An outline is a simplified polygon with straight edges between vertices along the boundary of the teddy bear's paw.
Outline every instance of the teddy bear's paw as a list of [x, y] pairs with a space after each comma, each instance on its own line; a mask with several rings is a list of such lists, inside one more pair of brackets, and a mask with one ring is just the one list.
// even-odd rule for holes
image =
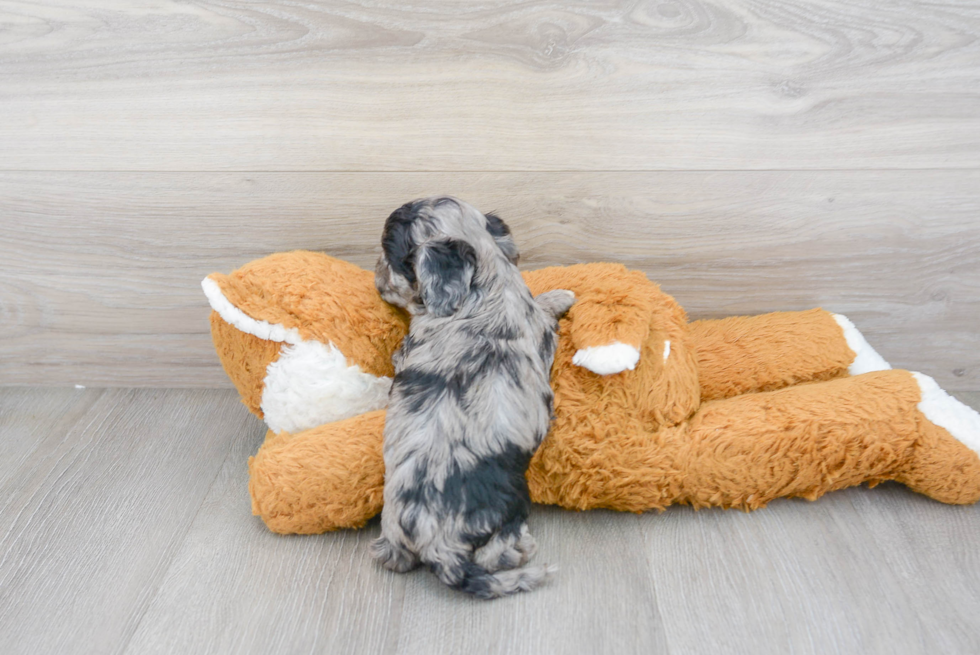
[[945, 392], [931, 377], [917, 372], [912, 373], [921, 390], [921, 400], [918, 405], [919, 411], [932, 423], [943, 428], [959, 441], [975, 452], [980, 456], [980, 415], [976, 411]]
[[847, 370], [851, 376], [869, 372], [892, 369], [890, 364], [873, 349], [862, 334], [846, 316], [839, 314], [831, 314], [843, 331], [846, 342], [849, 348], [857, 354]]
[[615, 342], [608, 345], [585, 348], [577, 351], [573, 357], [573, 364], [580, 366], [600, 375], [610, 375], [634, 369], [640, 358], [640, 353], [637, 348], [620, 342]]

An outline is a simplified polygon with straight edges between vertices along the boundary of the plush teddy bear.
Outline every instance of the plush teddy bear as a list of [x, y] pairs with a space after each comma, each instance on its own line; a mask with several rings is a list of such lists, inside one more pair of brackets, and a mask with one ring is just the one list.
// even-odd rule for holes
[[[946, 394], [926, 375], [891, 369], [845, 317], [818, 310], [689, 322], [680, 306], [642, 274], [615, 264], [594, 263], [529, 271], [523, 275], [534, 295], [554, 288], [574, 291], [577, 301], [562, 322], [552, 376], [555, 418], [550, 433], [531, 462], [528, 477], [532, 500], [574, 509], [605, 508], [638, 512], [678, 504], [756, 509], [779, 497], [817, 498], [825, 492], [867, 482], [894, 480], [945, 503], [974, 503], [980, 498], [980, 415]], [[213, 274], [201, 283], [212, 307], [211, 328], [217, 353], [247, 407], [269, 425], [266, 441], [249, 461], [252, 510], [275, 532], [312, 533], [361, 526], [381, 510], [384, 475], [382, 453], [384, 410], [393, 372], [391, 357], [407, 331], [408, 316], [380, 299], [371, 272], [323, 254], [301, 251], [270, 255], [227, 275]]]

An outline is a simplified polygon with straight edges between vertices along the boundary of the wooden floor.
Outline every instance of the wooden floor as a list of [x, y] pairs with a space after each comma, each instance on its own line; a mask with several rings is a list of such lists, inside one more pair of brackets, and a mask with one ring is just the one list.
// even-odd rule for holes
[[[254, 653], [258, 655], [318, 653], [584, 653], [743, 653], [747, 654], [908, 653], [976, 654], [980, 645], [980, 508], [944, 506], [893, 484], [835, 492], [815, 502], [782, 500], [754, 513], [674, 507], [661, 514], [578, 513], [536, 506], [530, 524], [540, 546], [538, 560], [560, 564], [560, 573], [550, 585], [532, 593], [491, 602], [477, 601], [442, 587], [428, 572], [394, 575], [375, 566], [366, 549], [379, 527], [314, 536], [278, 536], [250, 514], [246, 463], [265, 431], [228, 390], [26, 389], [0, 388], [0, 425], [5, 451], [0, 461], [0, 654], [19, 655], [90, 653]], [[980, 392], [960, 397], [980, 407]]]

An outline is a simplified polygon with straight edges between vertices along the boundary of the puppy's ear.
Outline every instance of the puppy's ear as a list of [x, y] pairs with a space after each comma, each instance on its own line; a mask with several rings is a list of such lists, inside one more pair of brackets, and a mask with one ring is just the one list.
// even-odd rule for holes
[[420, 300], [430, 314], [441, 317], [449, 316], [457, 310], [470, 291], [472, 279], [476, 269], [476, 253], [473, 247], [464, 241], [446, 238], [424, 242], [417, 250], [415, 260], [415, 273], [418, 283]]
[[413, 270], [415, 245], [412, 239], [411, 227], [418, 214], [416, 203], [411, 202], [403, 205], [394, 211], [386, 221], [382, 237], [382, 248], [387, 264], [393, 272], [407, 279], [409, 283], [415, 283], [415, 275]]
[[500, 217], [493, 213], [485, 214], [487, 230], [493, 237], [499, 248], [511, 263], [517, 265], [519, 258], [519, 254], [518, 249], [511, 235], [510, 228]]

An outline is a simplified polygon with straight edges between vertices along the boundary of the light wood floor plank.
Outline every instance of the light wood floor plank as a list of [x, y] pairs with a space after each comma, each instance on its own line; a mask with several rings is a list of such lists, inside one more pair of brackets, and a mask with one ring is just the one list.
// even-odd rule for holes
[[63, 384], [154, 386], [227, 386], [207, 333], [208, 308], [198, 283], [209, 271], [228, 271], [270, 252], [302, 248], [322, 250], [368, 268], [375, 264], [384, 219], [398, 204], [421, 195], [452, 192], [487, 210], [496, 209], [512, 225], [526, 268], [590, 261], [618, 261], [646, 272], [697, 318], [823, 307], [849, 315], [878, 350], [896, 366], [926, 372], [950, 390], [980, 387], [980, 225], [980, 171], [860, 172], [782, 172], [516, 174], [512, 173], [352, 174], [0, 173], [0, 198], [8, 199], [0, 229], [0, 294], [7, 336], [0, 345], [0, 384]]
[[[401, 576], [382, 570], [368, 556], [368, 543], [379, 534], [376, 521], [366, 529], [317, 536], [285, 537], [270, 534], [248, 513], [247, 480], [241, 465], [245, 451], [232, 455], [126, 652], [131, 653], [406, 653], [654, 653], [667, 652], [651, 582], [643, 573], [647, 566], [642, 550], [629, 547], [642, 539], [630, 517], [610, 513], [570, 514], [553, 508], [535, 507], [531, 523], [541, 548], [538, 560], [567, 564], [553, 584], [531, 593], [486, 604], [447, 589], [424, 570]], [[617, 552], [616, 558], [595, 554]]]
[[[553, 584], [536, 592], [488, 604], [448, 590], [422, 570], [404, 576], [386, 572], [371, 561], [367, 545], [379, 534], [376, 521], [364, 530], [314, 536], [286, 537], [271, 534], [250, 514], [244, 460], [252, 452], [243, 441], [231, 455], [129, 647], [128, 653], [357, 653], [361, 652], [394, 653], [569, 653], [666, 652], [652, 586], [642, 572], [647, 567], [642, 551], [628, 547], [641, 539], [634, 524], [613, 513], [571, 514], [552, 508], [536, 507], [531, 524], [540, 544], [540, 562], [569, 563]], [[595, 551], [622, 551], [618, 558], [594, 558]], [[596, 602], [612, 586], [618, 588], [615, 597]]]
[[392, 171], [914, 168], [976, 167], [980, 162], [980, 119], [975, 74], [980, 48], [980, 9], [974, 3], [897, 3], [784, 0], [733, 4], [698, 0], [600, 3], [496, 0], [476, 5], [435, 0], [404, 3], [313, 0], [307, 2], [3, 0], [0, 14], [5, 36], [0, 45], [0, 167], [6, 170], [387, 170]]
[[[805, 501], [780, 501], [749, 515], [713, 510], [697, 512], [675, 507], [660, 517], [644, 516], [650, 560], [672, 653], [720, 652], [753, 654], [780, 653], [971, 653], [980, 636], [980, 622], [972, 611], [980, 600], [976, 586], [969, 583], [976, 577], [974, 546], [980, 526], [978, 507], [947, 507], [915, 495], [902, 487], [887, 485], [879, 489], [854, 489], [833, 493], [812, 504]], [[907, 558], [919, 561], [915, 580], [890, 564]], [[926, 542], [939, 542], [944, 547], [922, 548]], [[936, 624], [936, 615], [944, 617], [946, 625]], [[934, 603], [924, 614], [924, 604]], [[934, 575], [926, 582], [924, 572]]]
[[[234, 392], [221, 391], [111, 390], [100, 395], [61, 438], [45, 440], [20, 467], [17, 488], [4, 490], [12, 495], [0, 515], [0, 653], [121, 653], [193, 520], [232, 442], [256, 431], [257, 422], [241, 409]], [[49, 392], [37, 392], [54, 413], [72, 402]]]
[[410, 655], [419, 653], [568, 654], [670, 653], [658, 604], [656, 580], [649, 574], [649, 562], [641, 545], [643, 537], [633, 516], [603, 511], [576, 513], [551, 507], [535, 507], [528, 524], [540, 547], [534, 562], [559, 564], [559, 573], [549, 584], [533, 592], [493, 602], [489, 608], [486, 602], [463, 597], [440, 584], [433, 575], [420, 571], [409, 574], [396, 653]]
[[368, 546], [377, 529], [349, 531], [313, 536], [283, 536], [270, 533], [258, 518], [251, 516], [246, 460], [258, 448], [255, 440], [239, 440], [226, 459], [220, 473], [126, 651], [133, 655], [156, 653], [226, 653], [267, 655], [313, 653], [386, 653], [391, 634], [396, 631], [405, 581], [382, 575], [368, 555]]
[[61, 442], [66, 434], [91, 407], [102, 394], [103, 390], [88, 390], [57, 388], [44, 389], [7, 387], [0, 389], [0, 441], [4, 451], [0, 459], [0, 514], [4, 513], [3, 507], [19, 484], [18, 474], [23, 473], [37, 449], [47, 442]]
[[[900, 588], [900, 596], [912, 612], [922, 636], [920, 652], [975, 654], [980, 643], [980, 555], [976, 546], [980, 541], [980, 524], [977, 507], [960, 508], [941, 505], [910, 493], [898, 485], [889, 485], [879, 493], [857, 496], [853, 502], [859, 519], [868, 531], [878, 554], [875, 566], [888, 568]], [[890, 599], [879, 601], [877, 611], [885, 611], [895, 602]], [[910, 653], [915, 642], [911, 642], [905, 649]], [[883, 512], [883, 507], [892, 511]]]

